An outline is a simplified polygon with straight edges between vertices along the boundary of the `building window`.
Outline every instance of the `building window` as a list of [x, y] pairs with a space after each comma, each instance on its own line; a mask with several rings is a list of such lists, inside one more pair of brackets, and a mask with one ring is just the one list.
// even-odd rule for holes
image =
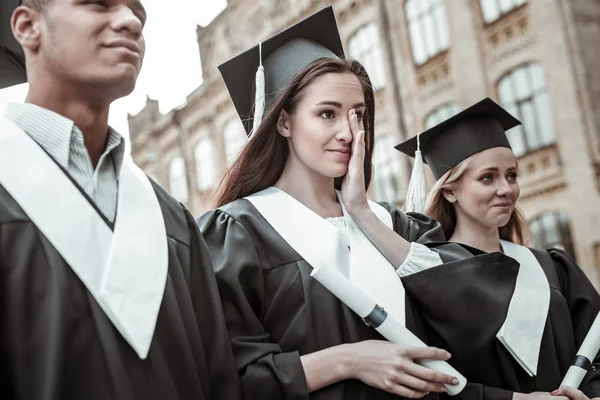
[[238, 155], [247, 141], [247, 136], [241, 121], [237, 117], [229, 120], [224, 128], [224, 141], [226, 154], [228, 165], [230, 165]]
[[213, 143], [210, 137], [202, 137], [199, 141], [195, 148], [195, 154], [196, 168], [198, 187], [201, 191], [204, 191], [212, 188], [216, 180], [217, 171], [216, 170], [216, 156]]
[[460, 111], [460, 107], [455, 103], [449, 103], [441, 106], [437, 108], [427, 115], [425, 119], [424, 124], [425, 130], [435, 126], [453, 116]]
[[551, 212], [542, 215], [531, 221], [530, 228], [534, 247], [542, 249], [555, 248], [562, 249], [575, 260], [575, 253], [570, 228], [570, 223], [568, 215], [563, 212]]
[[414, 62], [419, 66], [434, 56], [446, 50], [449, 46], [449, 39], [444, 0], [406, 0], [405, 7]]
[[394, 203], [400, 199], [400, 184], [398, 174], [399, 167], [398, 164], [397, 153], [394, 149], [397, 140], [391, 135], [382, 135], [377, 137], [373, 155], [374, 175], [374, 180], [375, 184], [373, 193], [375, 201], [381, 201]]
[[185, 203], [188, 201], [188, 191], [186, 171], [185, 162], [183, 156], [177, 156], [171, 161], [169, 169], [169, 179], [170, 191], [173, 196], [180, 202]]
[[506, 132], [514, 152], [517, 157], [552, 144], [555, 140], [547, 90], [543, 69], [539, 64], [533, 63], [521, 66], [511, 71], [501, 79], [497, 87], [500, 104], [510, 113], [521, 121], [523, 125], [514, 128]]
[[512, 10], [526, 3], [526, 0], [480, 0], [481, 9], [483, 17], [486, 23], [491, 23], [499, 19], [502, 15], [507, 13]]
[[370, 23], [361, 28], [353, 34], [349, 41], [349, 56], [361, 62], [368, 74], [375, 89], [384, 88], [386, 80], [384, 62], [380, 37], [376, 23]]

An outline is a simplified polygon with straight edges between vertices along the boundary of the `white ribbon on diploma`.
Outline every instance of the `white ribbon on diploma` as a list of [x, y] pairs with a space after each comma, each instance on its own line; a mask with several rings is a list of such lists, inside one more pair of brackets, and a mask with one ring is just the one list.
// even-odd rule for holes
[[[375, 310], [380, 308], [372, 299], [353, 283], [337, 270], [334, 268], [323, 266], [313, 269], [311, 276], [319, 282], [342, 302], [362, 318], [364, 319], [368, 316]], [[378, 326], [374, 327], [380, 334], [388, 340], [393, 343], [419, 347], [427, 347], [423, 342], [390, 314], [386, 318], [381, 320], [382, 323]], [[449, 394], [453, 396], [459, 394], [464, 388], [467, 382], [466, 378], [445, 361], [437, 360], [416, 360], [416, 362], [432, 370], [456, 377], [460, 382], [456, 385], [445, 385]]]

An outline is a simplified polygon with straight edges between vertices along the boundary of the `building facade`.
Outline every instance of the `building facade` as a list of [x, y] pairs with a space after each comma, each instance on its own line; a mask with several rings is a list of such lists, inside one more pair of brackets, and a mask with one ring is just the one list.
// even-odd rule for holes
[[600, 284], [600, 51], [600, 2], [593, 0], [230, 0], [227, 8], [208, 26], [197, 30], [202, 63], [203, 84], [188, 97], [187, 104], [164, 115], [159, 113], [157, 101], [149, 99], [145, 108], [129, 120], [134, 161], [190, 209], [195, 216], [212, 207], [213, 194], [224, 172], [246, 141], [243, 129], [217, 68], [223, 62], [288, 26], [331, 4], [334, 8], [347, 55], [362, 61], [376, 87], [376, 140], [372, 197], [376, 200], [403, 203], [412, 161], [392, 148], [396, 144], [487, 96], [497, 101], [523, 122], [523, 126], [509, 131], [509, 139], [519, 160], [521, 192], [520, 206], [530, 224], [532, 245], [539, 247], [559, 246], [570, 253], [595, 284]]

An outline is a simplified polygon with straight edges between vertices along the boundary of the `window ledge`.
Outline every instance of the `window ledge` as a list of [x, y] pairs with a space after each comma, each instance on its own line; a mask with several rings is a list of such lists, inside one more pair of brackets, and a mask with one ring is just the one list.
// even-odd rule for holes
[[519, 182], [521, 189], [521, 199], [525, 199], [537, 196], [557, 189], [563, 187], [567, 184], [557, 144], [554, 144], [528, 153], [519, 158]]

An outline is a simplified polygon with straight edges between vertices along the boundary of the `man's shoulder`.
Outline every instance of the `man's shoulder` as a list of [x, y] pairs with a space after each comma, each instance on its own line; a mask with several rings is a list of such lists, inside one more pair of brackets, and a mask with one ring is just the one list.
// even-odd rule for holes
[[170, 194], [151, 178], [149, 178], [162, 211], [166, 230], [168, 236], [182, 243], [189, 245], [190, 241], [190, 227], [194, 227], [195, 224], [188, 210], [178, 201], [170, 195]]

